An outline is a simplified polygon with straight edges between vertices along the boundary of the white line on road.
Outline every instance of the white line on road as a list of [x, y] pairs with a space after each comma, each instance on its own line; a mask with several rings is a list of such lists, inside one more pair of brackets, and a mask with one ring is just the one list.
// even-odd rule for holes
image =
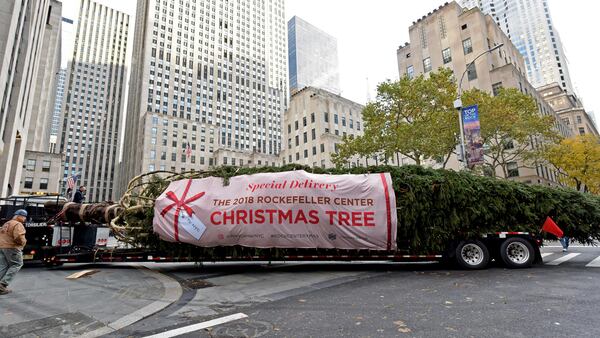
[[144, 337], [145, 338], [168, 338], [177, 336], [196, 331], [210, 327], [218, 325], [248, 317], [245, 313], [237, 313], [235, 314], [203, 322], [196, 324], [183, 327], [169, 331], [164, 332], [150, 336]]
[[541, 253], [542, 257], [543, 258], [553, 254], [554, 253]]
[[566, 261], [570, 260], [579, 255], [581, 254], [579, 253], [571, 253], [554, 260], [545, 264], [550, 265], [558, 265]]
[[596, 258], [592, 261], [585, 266], [587, 267], [600, 267], [600, 256]]
[[[569, 248], [598, 248], [598, 246], [586, 245], [569, 245]], [[562, 248], [562, 246], [560, 245], [544, 245], [543, 248]]]

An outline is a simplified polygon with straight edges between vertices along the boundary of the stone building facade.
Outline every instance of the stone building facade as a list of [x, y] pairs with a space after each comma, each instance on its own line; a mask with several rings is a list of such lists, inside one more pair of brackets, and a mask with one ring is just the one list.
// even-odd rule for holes
[[[363, 134], [362, 110], [364, 106], [322, 89], [311, 87], [306, 87], [291, 95], [290, 106], [283, 117], [283, 148], [281, 154], [281, 160], [282, 164], [296, 163], [316, 167], [328, 168], [335, 166], [331, 160], [331, 155], [337, 152], [338, 144], [342, 142], [342, 136], [358, 136]], [[367, 164], [364, 159], [354, 158], [348, 163], [353, 166]]]

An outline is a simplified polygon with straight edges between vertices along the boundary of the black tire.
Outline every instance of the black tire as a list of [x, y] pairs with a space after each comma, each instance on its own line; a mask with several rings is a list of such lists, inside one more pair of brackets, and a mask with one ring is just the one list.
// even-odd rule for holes
[[527, 268], [531, 267], [536, 257], [536, 251], [529, 241], [518, 237], [513, 237], [505, 240], [500, 247], [500, 256], [505, 265], [510, 268]]
[[460, 267], [471, 270], [484, 269], [488, 264], [490, 260], [490, 255], [488, 250], [484, 243], [478, 240], [468, 240], [466, 241], [461, 241], [456, 248], [455, 253], [455, 257], [456, 261]]

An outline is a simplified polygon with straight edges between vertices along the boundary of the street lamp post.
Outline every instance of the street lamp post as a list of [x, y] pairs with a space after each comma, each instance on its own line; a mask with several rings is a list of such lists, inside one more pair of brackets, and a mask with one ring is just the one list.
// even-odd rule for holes
[[462, 163], [463, 168], [467, 168], [466, 158], [464, 148], [464, 134], [462, 116], [461, 112], [462, 108], [462, 102], [461, 98], [462, 92], [462, 82], [466, 73], [467, 73], [470, 67], [475, 65], [475, 61], [480, 57], [488, 53], [490, 53], [504, 45], [505, 44], [501, 43], [492, 48], [480, 54], [476, 57], [467, 65], [465, 70], [462, 75], [459, 82], [457, 99], [454, 102], [454, 108], [457, 109], [459, 118], [460, 138], [460, 152], [459, 156], [463, 164]]

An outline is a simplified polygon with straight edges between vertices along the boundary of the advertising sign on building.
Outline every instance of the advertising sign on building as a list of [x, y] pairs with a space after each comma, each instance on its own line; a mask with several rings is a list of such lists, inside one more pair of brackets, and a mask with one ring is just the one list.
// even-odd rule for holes
[[480, 123], [478, 113], [478, 105], [471, 105], [473, 106], [464, 107], [462, 110], [463, 127], [465, 139], [465, 148], [467, 164], [471, 167], [475, 165], [484, 163], [484, 155], [483, 140], [481, 136]]
[[397, 225], [395, 197], [390, 173], [354, 175], [318, 175], [299, 170], [279, 173], [265, 173], [237, 176], [230, 179], [227, 185], [223, 185], [223, 178], [213, 177], [172, 182], [156, 201], [153, 225], [154, 230], [164, 241], [183, 242], [205, 247], [240, 245], [261, 248], [321, 248], [395, 250]]

